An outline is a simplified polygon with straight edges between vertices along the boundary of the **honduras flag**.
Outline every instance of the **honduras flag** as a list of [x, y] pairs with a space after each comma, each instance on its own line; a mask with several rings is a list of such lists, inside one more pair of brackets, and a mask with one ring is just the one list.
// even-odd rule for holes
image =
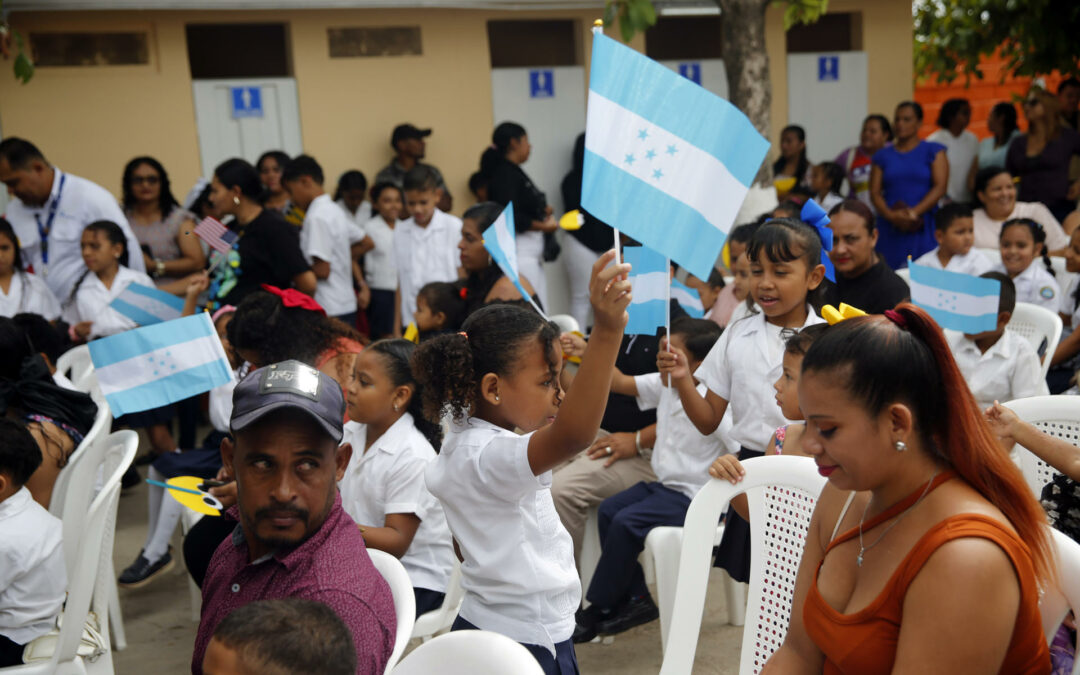
[[114, 416], [147, 410], [188, 398], [232, 381], [233, 377], [224, 349], [208, 313], [195, 315], [136, 329], [90, 342], [88, 346], [98, 381]]
[[1000, 295], [1000, 281], [913, 264], [909, 264], [911, 301], [928, 312], [941, 327], [970, 334], [996, 330]]
[[699, 319], [704, 317], [705, 311], [699, 292], [673, 278], [670, 281], [671, 288], [670, 291], [672, 300], [678, 301], [679, 305], [690, 317]]
[[632, 299], [628, 309], [628, 322], [623, 333], [630, 334], [656, 335], [657, 329], [666, 325], [668, 306], [668, 285], [670, 277], [668, 260], [662, 255], [643, 246], [627, 247], [623, 249], [624, 261], [632, 266], [630, 276]]
[[486, 231], [483, 241], [484, 246], [501, 270], [514, 284], [523, 298], [529, 302], [540, 315], [546, 317], [544, 313], [536, 304], [521, 282], [519, 277], [516, 247], [516, 237], [513, 225], [514, 219], [512, 202], [509, 202], [504, 210]]
[[582, 200], [583, 209], [678, 263], [699, 278], [708, 278], [728, 232], [770, 145], [736, 107], [667, 68], [601, 34], [594, 35], [590, 76]]
[[132, 283], [127, 286], [109, 305], [113, 309], [141, 326], [146, 326], [180, 318], [183, 312], [184, 302], [181, 298], [166, 292], [150, 287]]

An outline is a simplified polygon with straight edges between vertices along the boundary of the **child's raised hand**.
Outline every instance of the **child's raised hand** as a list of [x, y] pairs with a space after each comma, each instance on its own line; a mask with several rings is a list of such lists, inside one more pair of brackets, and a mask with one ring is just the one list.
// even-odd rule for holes
[[185, 291], [186, 296], [191, 297], [196, 297], [209, 287], [209, 278], [207, 272], [203, 271], [190, 275], [187, 279], [187, 285]]
[[745, 471], [740, 462], [735, 455], [725, 454], [717, 458], [712, 464], [709, 469], [709, 474], [714, 478], [722, 480], [726, 480], [736, 485], [745, 475]]
[[621, 334], [628, 320], [628, 316], [626, 310], [631, 300], [631, 284], [627, 277], [631, 265], [625, 264], [607, 266], [615, 259], [615, 252], [613, 248], [601, 256], [593, 265], [590, 282], [590, 300], [594, 313], [594, 328], [601, 328]]
[[1018, 416], [1010, 409], [995, 401], [994, 404], [985, 410], [984, 415], [994, 435], [1000, 438], [1013, 439], [1017, 426], [1020, 422]]
[[560, 346], [565, 356], [572, 357], [580, 357], [584, 354], [587, 344], [585, 338], [580, 335], [573, 333], [565, 332], [560, 335]]
[[676, 380], [688, 377], [690, 374], [688, 362], [685, 352], [677, 348], [670, 347], [667, 343], [667, 338], [661, 340], [660, 350], [657, 356], [657, 365], [664, 381], [669, 379]]

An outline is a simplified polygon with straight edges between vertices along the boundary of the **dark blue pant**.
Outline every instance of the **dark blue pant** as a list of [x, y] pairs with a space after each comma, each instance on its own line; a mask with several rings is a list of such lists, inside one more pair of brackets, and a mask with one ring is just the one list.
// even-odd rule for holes
[[[546, 647], [531, 644], [519, 643], [531, 653], [540, 665], [545, 675], [580, 675], [572, 640], [566, 640], [555, 645], [556, 653], [554, 658]], [[451, 631], [466, 630], [477, 630], [478, 627], [458, 616], [451, 627]]]
[[658, 482], [641, 482], [603, 501], [599, 509], [598, 525], [602, 548], [601, 555], [586, 596], [589, 602], [602, 609], [615, 610], [628, 599], [648, 594], [642, 569], [637, 560], [648, 534], [653, 528], [661, 526], [682, 527], [691, 498]]
[[418, 587], [414, 587], [414, 594], [416, 609], [416, 617], [418, 618], [423, 614], [432, 611], [441, 607], [445, 598], [445, 593]]

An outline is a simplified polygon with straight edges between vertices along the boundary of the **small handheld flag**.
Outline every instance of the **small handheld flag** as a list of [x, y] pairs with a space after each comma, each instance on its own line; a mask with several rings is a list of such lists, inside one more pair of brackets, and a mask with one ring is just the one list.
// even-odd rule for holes
[[679, 305], [690, 317], [699, 319], [704, 317], [705, 311], [699, 292], [673, 278], [670, 280], [671, 288], [671, 299], [678, 301]]
[[909, 263], [911, 301], [927, 311], [941, 327], [972, 334], [996, 329], [1000, 296], [1000, 281], [917, 265]]
[[201, 221], [192, 231], [203, 240], [207, 245], [223, 254], [227, 253], [239, 238], [238, 234], [230, 230], [217, 220], [208, 216]]
[[537, 305], [520, 280], [518, 269], [516, 245], [516, 237], [514, 227], [513, 203], [511, 201], [486, 231], [483, 243], [485, 248], [502, 271], [513, 283], [525, 301], [526, 299], [540, 315], [546, 318], [546, 314]]
[[155, 288], [133, 283], [127, 286], [108, 306], [141, 326], [146, 326], [180, 318], [183, 312], [184, 302], [181, 298]]
[[102, 392], [115, 416], [156, 408], [203, 393], [233, 380], [233, 373], [220, 340], [208, 314], [203, 313], [135, 329], [90, 342], [89, 351]]
[[628, 246], [624, 248], [624, 261], [632, 266], [630, 276], [632, 299], [628, 309], [628, 322], [623, 333], [630, 334], [655, 335], [658, 328], [665, 326], [668, 313], [668, 284], [670, 277], [668, 260], [662, 255], [644, 246]]

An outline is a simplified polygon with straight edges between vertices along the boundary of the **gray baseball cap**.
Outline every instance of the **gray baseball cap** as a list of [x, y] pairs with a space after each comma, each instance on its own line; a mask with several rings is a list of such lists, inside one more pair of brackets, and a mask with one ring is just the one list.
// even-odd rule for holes
[[339, 384], [331, 377], [299, 361], [289, 360], [259, 368], [247, 375], [235, 388], [233, 394], [233, 409], [230, 426], [234, 434], [247, 428], [268, 414], [281, 409], [296, 409], [307, 413], [336, 442], [340, 442], [343, 436], [343, 421], [345, 413], [345, 401]]

